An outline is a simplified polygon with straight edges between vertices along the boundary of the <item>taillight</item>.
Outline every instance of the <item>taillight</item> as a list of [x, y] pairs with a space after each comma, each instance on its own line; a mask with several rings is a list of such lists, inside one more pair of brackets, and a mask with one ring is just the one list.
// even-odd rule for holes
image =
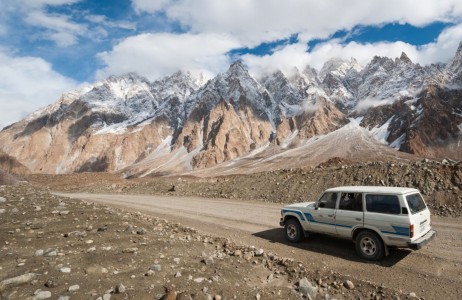
[[414, 234], [414, 226], [412, 223], [410, 226], [410, 238], [413, 238]]

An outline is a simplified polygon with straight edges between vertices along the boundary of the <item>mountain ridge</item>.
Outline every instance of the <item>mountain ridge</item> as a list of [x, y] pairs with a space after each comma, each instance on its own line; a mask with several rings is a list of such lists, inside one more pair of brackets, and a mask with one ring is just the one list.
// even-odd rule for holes
[[453, 59], [445, 65], [421, 66], [412, 62], [404, 52], [396, 59], [376, 56], [365, 66], [360, 66], [354, 58], [348, 60], [330, 59], [319, 72], [308, 66], [300, 72], [297, 68], [289, 76], [279, 71], [257, 78], [253, 77], [241, 61], [234, 62], [228, 70], [205, 82], [200, 78], [193, 78], [190, 73], [181, 71], [152, 82], [134, 73], [109, 77], [90, 86], [66, 93], [56, 102], [3, 129], [0, 133], [0, 148], [29, 168], [32, 172], [55, 173], [67, 173], [85, 171], [131, 172], [130, 167], [136, 165], [136, 173], [148, 174], [150, 169], [158, 169], [158, 165], [180, 156], [181, 160], [171, 172], [175, 173], [211, 167], [239, 158], [268, 145], [299, 147], [309, 139], [338, 130], [350, 122], [348, 118], [361, 118], [360, 125], [370, 131], [377, 141], [408, 153], [428, 157], [446, 157], [461, 160], [462, 103], [462, 42]]

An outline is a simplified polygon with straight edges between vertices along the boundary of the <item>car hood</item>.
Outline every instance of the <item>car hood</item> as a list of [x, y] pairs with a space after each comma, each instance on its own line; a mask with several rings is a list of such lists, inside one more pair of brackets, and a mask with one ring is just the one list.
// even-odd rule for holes
[[290, 204], [283, 207], [284, 208], [290, 209], [303, 207], [305, 208], [310, 206], [314, 208], [314, 206], [315, 202], [311, 201], [313, 202], [306, 202]]

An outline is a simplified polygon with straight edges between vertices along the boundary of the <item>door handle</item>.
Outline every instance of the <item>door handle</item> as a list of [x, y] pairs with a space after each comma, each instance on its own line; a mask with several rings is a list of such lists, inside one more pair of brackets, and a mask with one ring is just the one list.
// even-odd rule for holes
[[361, 218], [355, 218], [355, 220], [359, 221], [363, 221], [362, 220]]

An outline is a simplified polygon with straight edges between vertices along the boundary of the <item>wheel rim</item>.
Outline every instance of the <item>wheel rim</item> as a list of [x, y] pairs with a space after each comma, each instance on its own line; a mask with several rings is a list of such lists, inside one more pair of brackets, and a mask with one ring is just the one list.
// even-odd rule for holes
[[287, 227], [287, 234], [290, 239], [294, 239], [296, 237], [297, 233], [297, 229], [295, 225], [291, 224], [290, 223]]
[[377, 246], [375, 241], [369, 237], [365, 237], [361, 239], [361, 249], [364, 254], [371, 256], [375, 254], [377, 250]]

